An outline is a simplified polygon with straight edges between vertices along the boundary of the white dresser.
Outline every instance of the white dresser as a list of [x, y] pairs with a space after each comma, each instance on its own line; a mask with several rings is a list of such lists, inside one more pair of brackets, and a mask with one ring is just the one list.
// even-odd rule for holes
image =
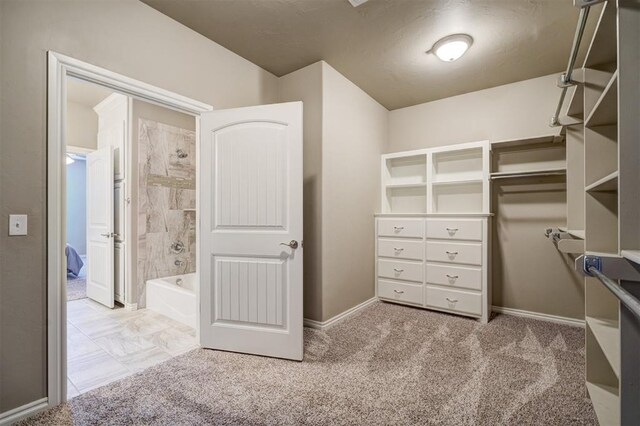
[[382, 155], [382, 213], [376, 215], [376, 296], [383, 300], [479, 318], [483, 323], [488, 321], [491, 309], [490, 279], [489, 146], [486, 141]]
[[419, 214], [409, 215], [379, 214], [376, 218], [376, 256], [377, 296], [383, 300], [480, 318], [484, 322], [488, 321], [490, 310], [488, 243], [489, 217], [483, 214], [450, 216]]

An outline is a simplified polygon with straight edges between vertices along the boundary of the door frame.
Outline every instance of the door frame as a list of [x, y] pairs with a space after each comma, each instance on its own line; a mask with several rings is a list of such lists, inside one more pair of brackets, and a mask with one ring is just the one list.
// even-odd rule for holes
[[[63, 252], [66, 239], [66, 172], [65, 165], [66, 137], [66, 77], [74, 77], [92, 83], [97, 84], [138, 99], [194, 116], [196, 121], [196, 150], [199, 146], [200, 138], [199, 129], [201, 113], [213, 110], [212, 106], [82, 61], [53, 51], [48, 51], [47, 100], [47, 218], [46, 222], [47, 250], [47, 391], [46, 405], [42, 399], [37, 408], [33, 407], [29, 414], [39, 410], [52, 407], [66, 401], [67, 383], [66, 320], [66, 271]], [[196, 186], [199, 185], [200, 158], [196, 166]], [[199, 257], [196, 251], [196, 274], [199, 270]], [[126, 219], [131, 221], [130, 214], [130, 209]], [[128, 154], [131, 149], [131, 142], [127, 148]], [[200, 227], [196, 227], [197, 239]], [[195, 209], [199, 208], [197, 197]]]

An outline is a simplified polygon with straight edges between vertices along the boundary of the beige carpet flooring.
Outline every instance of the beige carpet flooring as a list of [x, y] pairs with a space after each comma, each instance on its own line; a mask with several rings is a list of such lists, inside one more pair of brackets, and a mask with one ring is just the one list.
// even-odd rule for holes
[[67, 403], [29, 420], [25, 424], [203, 425], [569, 425], [598, 424], [584, 385], [584, 329], [498, 314], [487, 326], [466, 318], [383, 303], [375, 303], [358, 314], [324, 331], [305, 329], [305, 359], [301, 363], [253, 356], [198, 349], [148, 369], [136, 375], [76, 397]]

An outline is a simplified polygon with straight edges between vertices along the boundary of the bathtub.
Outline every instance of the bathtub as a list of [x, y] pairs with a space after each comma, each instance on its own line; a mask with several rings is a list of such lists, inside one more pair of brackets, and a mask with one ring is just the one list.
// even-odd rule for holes
[[[195, 290], [196, 280], [196, 273], [190, 273], [188, 274], [152, 279], [146, 282], [146, 307], [150, 310], [180, 322], [193, 328], [196, 328], [196, 315], [197, 311]], [[180, 287], [176, 283], [177, 279], [183, 279]]]

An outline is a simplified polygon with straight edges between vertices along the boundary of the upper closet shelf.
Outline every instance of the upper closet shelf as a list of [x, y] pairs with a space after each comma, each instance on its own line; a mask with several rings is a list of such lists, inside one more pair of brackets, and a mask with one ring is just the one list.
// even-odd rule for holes
[[557, 133], [546, 135], [542, 135], [533, 137], [514, 139], [507, 139], [492, 141], [491, 144], [492, 149], [508, 148], [516, 146], [522, 146], [539, 144], [552, 143], [559, 143], [564, 142], [566, 136]]
[[640, 250], [622, 250], [621, 253], [623, 257], [629, 260], [638, 264], [640, 264]]
[[588, 192], [610, 192], [617, 191], [618, 187], [618, 178], [620, 172], [616, 171], [610, 174], [587, 186], [585, 189]]
[[426, 187], [426, 183], [422, 182], [423, 183], [390, 183], [386, 184], [386, 188], [392, 189], [397, 188], [401, 189], [402, 188], [422, 188]]
[[461, 178], [463, 179], [451, 178], [440, 178], [436, 181], [432, 181], [432, 185], [452, 185], [465, 184], [480, 183], [483, 181], [481, 178], [475, 179], [467, 179]]
[[617, 107], [618, 97], [617, 86], [618, 70], [613, 75], [585, 121], [585, 125], [588, 127], [592, 127], [609, 125], [617, 123]]

